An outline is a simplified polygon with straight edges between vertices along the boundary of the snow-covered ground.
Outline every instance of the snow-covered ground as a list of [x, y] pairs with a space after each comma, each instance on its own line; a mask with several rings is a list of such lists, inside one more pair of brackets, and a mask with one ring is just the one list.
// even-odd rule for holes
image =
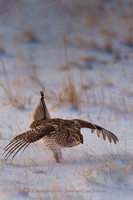
[[[106, 199], [110, 200], [117, 199], [133, 199], [133, 133], [132, 129], [133, 123], [133, 24], [132, 18], [133, 14], [133, 5], [132, 1], [101, 1], [73, 0], [69, 1], [57, 0], [52, 1], [46, 0], [29, 0], [5, 1], [0, 0], [0, 7], [0, 114], [0, 199], [68, 199], [93, 199], [102, 200]], [[45, 149], [41, 140], [29, 146], [23, 153], [19, 153], [13, 161], [5, 160], [3, 154], [5, 145], [16, 135], [29, 129], [29, 126], [32, 121], [32, 114], [40, 98], [40, 90], [45, 90], [46, 100], [49, 111], [53, 117], [59, 117], [67, 119], [78, 118], [90, 121], [102, 126], [115, 133], [119, 139], [119, 143], [115, 145], [98, 138], [96, 134], [92, 135], [90, 130], [86, 129], [82, 130], [85, 140], [84, 144], [70, 149], [63, 149], [64, 162], [60, 164], [56, 164], [51, 153]]]

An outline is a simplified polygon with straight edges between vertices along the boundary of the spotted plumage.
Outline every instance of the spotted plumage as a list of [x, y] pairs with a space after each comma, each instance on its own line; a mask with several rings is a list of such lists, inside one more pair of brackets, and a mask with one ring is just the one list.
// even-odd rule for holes
[[99, 138], [101, 134], [102, 135], [104, 140], [106, 140], [106, 136], [111, 144], [112, 140], [115, 144], [118, 142], [118, 138], [111, 132], [97, 125], [90, 122], [78, 119], [66, 120], [59, 118], [51, 118], [47, 108], [44, 99], [44, 95], [42, 91], [41, 93], [41, 97], [39, 105], [37, 107], [34, 112], [33, 116], [33, 120], [34, 120], [30, 126], [30, 130], [19, 135], [12, 139], [10, 143], [5, 147], [5, 158], [7, 158], [12, 155], [12, 159], [14, 158], [19, 151], [23, 148], [28, 148], [29, 144], [37, 141], [41, 139], [43, 139], [44, 143], [46, 147], [47, 148], [53, 152], [53, 155], [56, 161], [57, 162], [61, 162], [62, 156], [61, 150], [60, 149], [64, 147], [73, 147], [80, 144], [81, 142], [83, 145], [83, 137], [81, 133], [81, 128], [90, 128], [92, 133], [96, 130], [98, 136]]

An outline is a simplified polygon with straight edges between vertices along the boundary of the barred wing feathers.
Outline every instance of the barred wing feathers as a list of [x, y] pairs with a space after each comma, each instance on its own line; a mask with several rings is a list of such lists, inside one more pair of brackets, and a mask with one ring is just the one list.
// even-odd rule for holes
[[90, 122], [78, 119], [75, 120], [78, 121], [80, 124], [82, 129], [83, 128], [90, 128], [92, 133], [96, 130], [97, 131], [97, 135], [99, 138], [102, 132], [103, 139], [106, 140], [106, 136], [111, 144], [112, 140], [116, 145], [117, 141], [118, 143], [119, 141], [116, 135], [109, 131], [105, 129], [104, 128]]
[[35, 129], [30, 130], [21, 134], [20, 134], [11, 140], [9, 144], [5, 147], [4, 151], [5, 157], [6, 159], [13, 154], [12, 159], [13, 161], [13, 159], [19, 151], [23, 148], [24, 148], [23, 151], [29, 146], [29, 144], [37, 141], [41, 139], [46, 135], [47, 135], [52, 132], [56, 130], [55, 129], [52, 125], [46, 125], [45, 127], [43, 126], [38, 127]]

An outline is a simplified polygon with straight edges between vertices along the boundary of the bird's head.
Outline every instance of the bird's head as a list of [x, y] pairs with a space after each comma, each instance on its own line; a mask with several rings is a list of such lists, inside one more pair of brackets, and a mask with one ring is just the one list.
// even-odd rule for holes
[[75, 146], [81, 143], [83, 144], [83, 135], [79, 132], [74, 132], [70, 134], [68, 138], [68, 142], [71, 144], [73, 145], [71, 146]]

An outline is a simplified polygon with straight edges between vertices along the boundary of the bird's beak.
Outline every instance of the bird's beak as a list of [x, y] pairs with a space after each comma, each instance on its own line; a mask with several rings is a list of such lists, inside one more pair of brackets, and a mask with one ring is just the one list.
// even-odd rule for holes
[[80, 138], [80, 141], [83, 145], [83, 141], [84, 137], [82, 135]]

